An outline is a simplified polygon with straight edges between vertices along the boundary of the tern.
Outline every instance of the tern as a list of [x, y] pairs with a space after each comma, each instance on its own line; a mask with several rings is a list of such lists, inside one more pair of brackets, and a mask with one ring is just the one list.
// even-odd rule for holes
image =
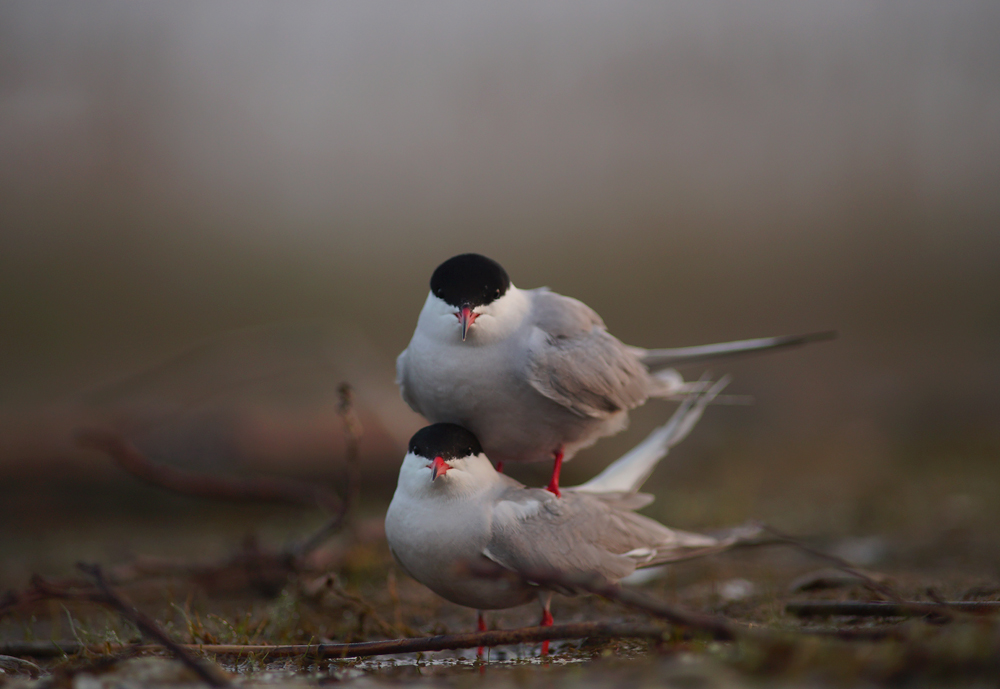
[[663, 456], [689, 433], [705, 407], [727, 382], [725, 378], [697, 395], [685, 399], [666, 425], [654, 430], [647, 439], [585, 484], [564, 489], [561, 499], [546, 489], [530, 488], [497, 471], [473, 432], [453, 424], [439, 423], [421, 429], [411, 439], [399, 474], [398, 485], [385, 519], [386, 538], [393, 557], [405, 573], [448, 601], [478, 610], [479, 630], [484, 630], [483, 611], [520, 606], [537, 598], [542, 606], [542, 626], [552, 625], [550, 603], [553, 589], [518, 577], [498, 578], [476, 570], [495, 566], [522, 576], [532, 572], [556, 572], [569, 576], [597, 577], [609, 583], [618, 582], [638, 569], [723, 550], [754, 535], [735, 531], [724, 539], [672, 529], [633, 511], [651, 503], [654, 496], [637, 492]]
[[428, 295], [409, 345], [397, 358], [397, 380], [404, 402], [432, 423], [454, 423], [472, 432], [501, 472], [504, 462], [555, 460], [548, 489], [558, 497], [561, 463], [600, 438], [617, 433], [627, 426], [628, 412], [651, 398], [679, 398], [697, 391], [699, 383], [686, 383], [673, 366], [800, 344], [835, 337], [835, 332], [754, 339], [675, 349], [645, 349], [626, 345], [609, 333], [600, 317], [584, 303], [542, 288], [522, 290], [514, 286], [503, 266], [485, 256], [469, 253], [449, 258], [433, 272]]

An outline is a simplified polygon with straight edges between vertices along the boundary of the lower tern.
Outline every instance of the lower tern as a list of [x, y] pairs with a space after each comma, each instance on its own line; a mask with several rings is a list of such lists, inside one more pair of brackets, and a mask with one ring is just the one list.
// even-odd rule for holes
[[471, 431], [501, 472], [504, 462], [555, 460], [548, 489], [558, 497], [561, 463], [602, 438], [625, 429], [629, 411], [645, 403], [648, 398], [680, 398], [698, 390], [698, 383], [686, 383], [673, 366], [830, 339], [835, 333], [763, 338], [692, 347], [650, 350], [625, 345], [609, 333], [600, 317], [584, 303], [541, 288], [526, 290], [516, 288], [501, 265], [479, 254], [462, 254], [445, 261], [433, 272], [428, 295], [410, 343], [397, 359], [397, 381], [407, 405], [433, 423], [453, 423]]
[[653, 496], [637, 492], [661, 458], [690, 432], [705, 407], [726, 383], [725, 379], [705, 391], [684, 401], [667, 424], [655, 430], [646, 440], [585, 484], [564, 489], [561, 499], [545, 489], [527, 487], [507, 475], [497, 472], [473, 432], [456, 425], [441, 423], [421, 429], [411, 439], [385, 523], [387, 542], [397, 563], [410, 576], [450, 602], [479, 610], [479, 629], [484, 629], [482, 611], [514, 607], [538, 599], [542, 606], [542, 626], [553, 624], [549, 606], [553, 589], [531, 583], [529, 578], [491, 576], [481, 569], [495, 567], [521, 575], [532, 572], [557, 572], [570, 577], [588, 576], [615, 583], [638, 569], [721, 551], [756, 534], [736, 532], [721, 538], [671, 529], [633, 511], [651, 503]]

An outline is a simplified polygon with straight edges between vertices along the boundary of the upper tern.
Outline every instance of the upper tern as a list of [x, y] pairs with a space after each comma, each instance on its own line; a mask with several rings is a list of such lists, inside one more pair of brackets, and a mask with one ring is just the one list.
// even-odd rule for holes
[[471, 431], [501, 472], [504, 462], [556, 460], [548, 489], [558, 497], [561, 463], [600, 438], [617, 433], [627, 425], [628, 411], [643, 404], [649, 397], [678, 398], [696, 391], [700, 383], [686, 383], [673, 366], [832, 338], [833, 333], [765, 338], [675, 349], [649, 350], [625, 345], [609, 333], [600, 317], [583, 302], [540, 288], [522, 291], [513, 285], [505, 269], [489, 258], [472, 253], [455, 256], [441, 264], [433, 273], [428, 294], [411, 341], [397, 359], [397, 381], [406, 404], [433, 423], [454, 423]]

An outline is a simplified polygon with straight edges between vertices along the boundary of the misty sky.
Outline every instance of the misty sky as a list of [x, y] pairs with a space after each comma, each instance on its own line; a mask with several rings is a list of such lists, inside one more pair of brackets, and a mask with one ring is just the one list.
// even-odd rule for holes
[[933, 404], [996, 410], [1000, 337], [1000, 5], [994, 2], [836, 2], [537, 3], [315, 3], [7, 2], [0, 5], [0, 174], [0, 400], [12, 410], [22, 403], [45, 404], [125, 376], [223, 332], [274, 322], [321, 319], [360, 331], [386, 363], [406, 344], [435, 264], [455, 253], [476, 249], [500, 260], [522, 288], [545, 284], [591, 303], [623, 340], [658, 347], [837, 327], [845, 337], [825, 353], [742, 366], [739, 391], [785, 399], [803, 416], [833, 407], [840, 415]]

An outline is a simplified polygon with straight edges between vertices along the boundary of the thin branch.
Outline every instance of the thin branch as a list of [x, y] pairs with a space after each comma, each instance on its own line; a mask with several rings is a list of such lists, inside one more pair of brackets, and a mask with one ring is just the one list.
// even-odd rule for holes
[[[645, 623], [586, 622], [560, 625], [433, 636], [409, 639], [399, 639], [339, 644], [261, 645], [215, 644], [178, 644], [180, 649], [221, 655], [281, 657], [302, 657], [343, 658], [453, 650], [483, 646], [500, 646], [556, 640], [591, 638], [614, 639], [641, 639], [662, 640], [670, 634], [663, 626]], [[90, 650], [101, 653], [129, 649], [139, 652], [149, 652], [163, 650], [159, 645], [128, 646], [103, 644], [90, 646], [73, 642], [55, 644], [51, 642], [0, 642], [0, 652], [11, 656], [26, 655], [37, 657], [50, 657]]]
[[359, 457], [360, 439], [363, 429], [355, 410], [353, 402], [354, 396], [352, 387], [344, 381], [338, 388], [339, 399], [338, 414], [342, 420], [346, 444], [345, 459], [347, 470], [344, 493], [339, 506], [334, 515], [318, 530], [299, 544], [290, 549], [290, 555], [299, 561], [318, 547], [348, 523], [360, 495], [360, 466]]
[[226, 687], [230, 685], [228, 678], [215, 666], [201, 662], [190, 654], [188, 650], [173, 640], [150, 618], [126, 602], [113, 590], [108, 585], [99, 565], [78, 563], [78, 568], [93, 578], [100, 596], [97, 601], [113, 609], [136, 626], [142, 634], [155, 640], [168, 649], [173, 655], [190, 668], [202, 679], [213, 687]]
[[[318, 506], [334, 515], [315, 533], [301, 542], [289, 545], [278, 552], [256, 549], [244, 549], [220, 565], [173, 563], [167, 569], [176, 573], [187, 573], [209, 582], [227, 572], [244, 571], [249, 582], [264, 590], [272, 589], [276, 576], [281, 579], [303, 567], [303, 558], [321, 545], [349, 521], [360, 492], [359, 446], [362, 428], [353, 404], [353, 392], [349, 384], [343, 382], [339, 388], [338, 415], [342, 418], [347, 447], [345, 454], [347, 469], [343, 499], [329, 489], [299, 481], [277, 478], [244, 479], [215, 476], [165, 466], [151, 461], [118, 432], [89, 429], [77, 432], [77, 441], [80, 446], [105, 452], [124, 470], [150, 484], [180, 493], [204, 498], [249, 501], [273, 501]], [[26, 595], [10, 593], [0, 599], [0, 618], [12, 609], [31, 603], [37, 591]], [[260, 581], [255, 581], [254, 574], [269, 575]]]
[[264, 478], [238, 478], [217, 476], [184, 470], [152, 462], [119, 433], [105, 430], [87, 429], [76, 432], [78, 446], [105, 452], [111, 456], [121, 468], [138, 478], [152, 485], [195, 497], [226, 500], [278, 502], [318, 506], [329, 512], [336, 513], [343, 509], [341, 499], [325, 488], [303, 482], [274, 477]]
[[859, 578], [865, 587], [888, 598], [899, 607], [904, 607], [912, 612], [913, 616], [922, 616], [933, 615], [942, 621], [950, 621], [953, 617], [946, 608], [919, 602], [906, 601], [900, 594], [890, 587], [877, 581], [869, 575], [842, 558], [808, 546], [796, 538], [782, 532], [766, 524], [761, 524], [761, 529], [771, 534], [779, 540], [791, 545], [804, 552], [829, 562], [842, 571]]
[[[335, 514], [320, 530], [300, 544], [288, 546], [277, 552], [247, 545], [221, 562], [192, 562], [145, 558], [112, 569], [110, 579], [117, 583], [159, 576], [187, 576], [209, 588], [237, 577], [242, 586], [250, 585], [269, 595], [292, 573], [303, 570], [303, 557], [317, 548], [344, 525], [359, 494], [360, 468], [358, 460], [361, 425], [354, 411], [351, 388], [346, 383], [341, 385], [339, 412], [343, 419], [347, 444], [346, 456], [348, 468], [344, 500], [326, 489], [300, 482], [277, 479], [238, 479], [218, 477], [175, 469], [152, 462], [118, 433], [98, 430], [84, 430], [77, 434], [80, 446], [105, 451], [126, 471], [156, 486], [190, 495], [213, 499], [270, 500], [321, 506]], [[52, 597], [69, 597], [85, 601], [87, 593], [79, 589], [87, 585], [77, 580], [47, 581], [37, 578], [28, 590], [0, 594], [0, 619], [15, 610]]]
[[338, 414], [343, 422], [346, 444], [346, 450], [345, 457], [347, 469], [347, 480], [341, 510], [345, 519], [349, 519], [360, 497], [361, 479], [359, 458], [360, 448], [360, 439], [363, 432], [363, 428], [354, 406], [354, 393], [350, 384], [344, 382], [338, 388], [339, 399]]
[[[202, 587], [210, 592], [245, 590], [250, 587], [266, 596], [273, 596], [285, 583], [290, 575], [303, 570], [286, 553], [262, 549], [248, 538], [238, 550], [219, 560], [197, 562], [139, 555], [132, 561], [108, 568], [105, 572], [106, 580], [115, 586], [135, 585], [151, 579], [180, 579]], [[39, 601], [60, 596], [53, 590], [72, 591], [74, 599], [82, 599], [79, 591], [91, 588], [89, 582], [78, 578], [67, 577], [58, 579], [32, 579], [31, 585], [23, 591], [9, 591], [0, 596], [0, 619], [16, 610], [28, 608]]]
[[[206, 666], [195, 659], [181, 646], [168, 637], [154, 622], [127, 603], [109, 587], [100, 568], [95, 565], [78, 564], [79, 569], [95, 579], [96, 585], [76, 588], [52, 583], [37, 575], [32, 577], [32, 587], [21, 594], [8, 593], [0, 604], [0, 617], [14, 608], [32, 602], [49, 599], [71, 600], [89, 602], [113, 609], [138, 627], [143, 634], [154, 639], [167, 648], [212, 686], [221, 687], [228, 686], [229, 682], [217, 669]], [[60, 650], [59, 654], [72, 652], [67, 647], [74, 647], [73, 643], [52, 645]], [[107, 653], [112, 649], [106, 644], [93, 647], [97, 653]], [[74, 644], [78, 649], [90, 648], [81, 644]], [[132, 647], [120, 646], [123, 651]]]
[[734, 624], [723, 618], [705, 614], [670, 605], [634, 590], [623, 587], [595, 574], [569, 574], [556, 571], [534, 571], [514, 572], [499, 566], [481, 562], [466, 564], [469, 573], [477, 576], [516, 580], [560, 591], [588, 592], [641, 611], [679, 626], [707, 633], [717, 640], [734, 640], [740, 635], [749, 632], [748, 628]]
[[[0, 619], [17, 609], [45, 600], [56, 599], [72, 600], [96, 603], [102, 603], [100, 594], [91, 586], [86, 586], [77, 581], [62, 583], [56, 583], [48, 581], [36, 574], [31, 577], [31, 586], [22, 592], [8, 591], [0, 601]], [[84, 588], [73, 590], [83, 586]]]
[[848, 561], [838, 556], [818, 550], [807, 545], [799, 539], [782, 532], [767, 524], [761, 524], [760, 528], [769, 533], [779, 540], [815, 557], [828, 561], [838, 569], [860, 579], [865, 586], [871, 590], [880, 594], [897, 603], [904, 602], [903, 597], [891, 588], [877, 581]]
[[[634, 623], [584, 622], [549, 626], [414, 638], [340, 644], [259, 645], [221, 644], [181, 644], [181, 648], [190, 651], [231, 656], [252, 656], [273, 658], [296, 657], [345, 658], [454, 650], [484, 646], [499, 646], [541, 642], [546, 640], [595, 639], [645, 639], [663, 641], [670, 637], [670, 630], [656, 624]], [[101, 653], [128, 651], [143, 653], [162, 651], [164, 647], [156, 645], [137, 645], [133, 646], [100, 644], [88, 645], [73, 641], [55, 642], [0, 642], [0, 653], [12, 656], [28, 656], [36, 658], [56, 657], [84, 652]], [[836, 628], [804, 629], [781, 633], [791, 637], [799, 636], [826, 637], [850, 641], [877, 641], [887, 639], [907, 639], [898, 628]], [[754, 630], [754, 636], [762, 637], [758, 630]]]
[[925, 603], [906, 601], [902, 604], [894, 602], [870, 601], [793, 601], [787, 603], [785, 607], [786, 613], [802, 617], [825, 616], [878, 617], [920, 617], [928, 614], [928, 608], [935, 615], [942, 615], [952, 610], [966, 613], [984, 615], [1000, 613], [1000, 601], [943, 601], [931, 603]]
[[372, 619], [379, 628], [382, 634], [399, 634], [404, 633], [401, 629], [397, 628], [385, 621], [374, 606], [359, 596], [350, 593], [344, 589], [338, 578], [331, 575], [327, 575], [330, 589], [339, 597], [353, 604], [363, 612], [367, 616]]
[[556, 640], [584, 638], [640, 638], [662, 640], [668, 632], [659, 625], [623, 623], [586, 622], [545, 627], [530, 627], [511, 630], [498, 630], [408, 639], [402, 639], [344, 644], [322, 644], [304, 649], [300, 647], [279, 647], [268, 655], [282, 656], [303, 654], [329, 658], [359, 657], [390, 654], [428, 652], [469, 648], [484, 646], [489, 647]]

